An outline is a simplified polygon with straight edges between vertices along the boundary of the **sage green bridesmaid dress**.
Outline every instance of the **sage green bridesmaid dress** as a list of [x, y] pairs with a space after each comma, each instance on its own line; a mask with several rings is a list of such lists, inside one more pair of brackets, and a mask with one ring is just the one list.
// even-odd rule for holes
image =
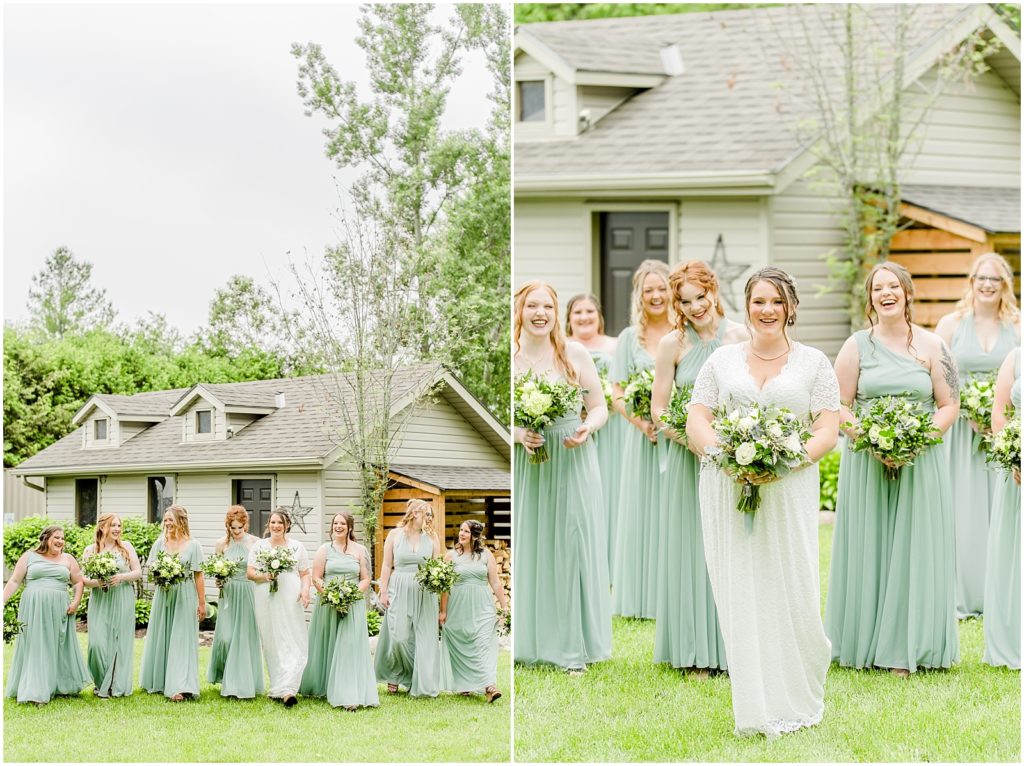
[[[105, 697], [127, 696], [132, 694], [134, 681], [135, 595], [134, 584], [129, 581], [105, 588], [92, 588], [88, 605], [88, 641], [87, 662], [98, 696]], [[123, 574], [129, 572], [129, 563], [121, 553], [114, 548], [113, 552], [118, 564], [119, 572]]]
[[246, 571], [249, 551], [243, 543], [232, 540], [223, 553], [227, 558], [241, 561], [242, 566], [225, 584], [220, 593], [216, 626], [207, 675], [208, 682], [221, 685], [220, 696], [248, 699], [263, 694], [265, 689], [262, 654], [260, 647], [258, 629], [255, 616], [254, 583], [247, 578]]
[[[1021, 589], [1021, 547], [1020, 526], [1021, 494], [1020, 487], [1011, 476], [999, 471], [993, 502], [987, 554], [984, 625], [985, 647], [983, 661], [991, 665], [1020, 669], [1021, 642], [1021, 615], [1020, 611]], [[1016, 378], [1010, 393], [1016, 417], [1020, 417], [1021, 407], [1020, 352], [1018, 347], [1016, 353]]]
[[374, 667], [377, 680], [382, 683], [396, 684], [408, 688], [410, 696], [437, 696], [439, 692], [440, 674], [440, 643], [438, 634], [439, 596], [427, 590], [416, 582], [415, 575], [419, 564], [432, 556], [432, 540], [425, 534], [421, 534], [416, 550], [409, 545], [404, 528], [398, 528], [393, 548], [393, 569], [388, 588], [390, 604], [384, 615], [374, 660]]
[[[618, 516], [614, 533], [615, 557], [612, 584], [612, 614], [630, 617], [655, 619], [658, 594], [658, 553], [659, 541], [658, 518], [660, 513], [662, 478], [659, 456], [666, 446], [665, 436], [658, 436], [658, 444], [653, 443], [638, 429], [626, 421], [621, 460], [621, 476], [618, 500]], [[653, 368], [654, 360], [639, 343], [636, 326], [625, 328], [619, 337], [611, 373], [612, 379], [621, 383], [636, 371]]]
[[[308, 656], [299, 691], [304, 696], [326, 697], [333, 707], [378, 706], [379, 700], [366, 623], [366, 600], [362, 599], [351, 606], [348, 613], [342, 618], [332, 606], [317, 603], [310, 623]], [[359, 583], [360, 560], [336, 549], [332, 543], [326, 543], [325, 582], [337, 578]]]
[[[985, 588], [986, 554], [991, 507], [1000, 479], [999, 474], [987, 468], [979, 434], [975, 433], [966, 417], [961, 415], [945, 435], [943, 448], [946, 452], [950, 474], [956, 477], [952, 484], [954, 516], [956, 609], [958, 619], [983, 614]], [[975, 332], [973, 313], [968, 313], [959, 323], [952, 338], [951, 351], [956, 360], [962, 383], [971, 377], [997, 372], [999, 365], [1018, 344], [1013, 326], [1003, 324], [992, 350], [984, 352]]]
[[589, 439], [579, 447], [567, 449], [561, 441], [576, 432], [581, 423], [578, 412], [560, 419], [544, 430], [550, 460], [540, 464], [531, 464], [521, 443], [515, 445], [514, 488], [516, 502], [513, 551], [516, 595], [513, 605], [514, 659], [522, 664], [544, 663], [567, 669], [577, 669], [611, 657], [611, 617], [602, 492], [595, 444]]
[[[853, 452], [847, 444], [842, 455], [825, 624], [833, 660], [844, 666], [902, 668], [912, 672], [920, 668], [947, 668], [960, 657], [954, 605], [953, 534], [950, 480], [945, 453], [937, 446], [917, 455], [912, 466], [902, 466], [895, 480], [886, 479], [883, 465], [865, 452]], [[891, 351], [863, 330], [855, 334], [860, 360], [857, 403], [862, 404], [875, 397], [904, 394], [934, 410], [932, 383], [929, 371], [912, 357]]]
[[488, 583], [487, 560], [484, 554], [473, 555], [469, 553], [459, 554], [452, 550], [452, 560], [459, 577], [448, 596], [447, 615], [441, 637], [441, 688], [455, 692], [482, 692], [488, 687], [496, 684], [498, 641], [496, 629], [496, 612], [494, 596]]
[[[614, 561], [615, 530], [618, 516], [619, 492], [621, 477], [621, 466], [625, 435], [632, 426], [613, 409], [609, 409], [608, 419], [605, 425], [592, 435], [596, 448], [604, 500], [605, 515], [604, 522], [606, 529], [609, 577], [613, 577]], [[614, 355], [603, 351], [590, 351], [591, 355], [599, 371], [605, 374], [609, 373]]]
[[[141, 663], [140, 684], [148, 693], [161, 693], [168, 698], [178, 694], [199, 696], [198, 644], [198, 597], [193, 576], [166, 589], [157, 585], [154, 594]], [[180, 558], [193, 573], [200, 571], [203, 556], [200, 544], [193, 538], [179, 553]], [[158, 552], [164, 549], [164, 540], [161, 536], [152, 547], [148, 562], [152, 566]]]
[[15, 640], [14, 655], [8, 677], [4, 696], [16, 698], [18, 702], [48, 703], [54, 695], [77, 695], [92, 681], [75, 633], [75, 617], [66, 611], [70, 603], [68, 592], [70, 573], [67, 567], [47, 559], [34, 551], [29, 551], [24, 590], [19, 604], [18, 619], [26, 625]]
[[[658, 580], [659, 584], [656, 615], [654, 661], [668, 663], [677, 668], [727, 668], [724, 641], [720, 630], [716, 608], [706, 566], [698, 491], [700, 461], [691, 451], [673, 441], [667, 440], [659, 523]], [[676, 367], [674, 381], [676, 386], [692, 385], [703, 363], [724, 339], [727, 324], [722, 321], [715, 339], [703, 342], [691, 326], [686, 329], [693, 345]]]

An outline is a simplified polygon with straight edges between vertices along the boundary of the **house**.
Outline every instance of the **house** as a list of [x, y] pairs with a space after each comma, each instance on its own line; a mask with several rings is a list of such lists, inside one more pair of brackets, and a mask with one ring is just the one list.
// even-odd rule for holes
[[[537, 278], [549, 281], [563, 298], [589, 291], [601, 297], [610, 334], [617, 334], [628, 323], [631, 274], [643, 258], [659, 258], [672, 264], [693, 258], [710, 262], [718, 274], [728, 315], [741, 320], [743, 286], [749, 273], [764, 265], [776, 265], [795, 275], [802, 295], [797, 337], [833, 355], [850, 332], [844, 296], [820, 292], [829, 275], [825, 255], [843, 243], [837, 192], [811, 177], [818, 162], [815, 140], [799, 136], [796, 127], [804, 116], [784, 93], [802, 76], [791, 51], [806, 45], [807, 35], [827, 47], [841, 19], [817, 4], [723, 11], [519, 25], [514, 39], [515, 283]], [[904, 82], [909, 100], [923, 83], [933, 83], [941, 56], [976, 31], [1001, 43], [984, 75], [943, 90], [918, 128], [904, 169], [902, 223], [909, 227], [894, 244], [894, 260], [903, 260], [927, 283], [917, 319], [929, 325], [952, 307], [972, 256], [995, 248], [1020, 272], [1020, 39], [987, 4], [917, 6]], [[879, 30], [895, 6], [863, 6]]]
[[[293, 517], [292, 535], [303, 542], [311, 556], [326, 538], [332, 513], [350, 508], [358, 499], [358, 478], [336, 436], [344, 423], [326, 404], [340, 391], [331, 375], [226, 384], [197, 384], [189, 388], [124, 396], [94, 394], [74, 416], [75, 431], [17, 466], [12, 473], [45, 496], [46, 516], [88, 525], [104, 512], [159, 521], [165, 508], [175, 502], [188, 508], [192, 533], [208, 553], [224, 532], [224, 515], [229, 505], [241, 504], [250, 512], [250, 532], [262, 536], [270, 511], [284, 505]], [[392, 412], [408, 414], [395, 438], [386, 507], [391, 510], [396, 498], [421, 497], [435, 506], [435, 530], [443, 530], [450, 546], [461, 522], [470, 517], [486, 522], [489, 540], [510, 541], [510, 434], [447, 369], [433, 366], [404, 367], [392, 380]], [[382, 511], [374, 546], [378, 570], [385, 526], [394, 526], [400, 516]]]

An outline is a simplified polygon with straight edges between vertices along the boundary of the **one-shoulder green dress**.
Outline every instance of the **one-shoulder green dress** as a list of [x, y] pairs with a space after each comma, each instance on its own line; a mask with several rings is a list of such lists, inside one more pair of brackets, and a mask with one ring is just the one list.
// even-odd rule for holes
[[265, 688], [262, 656], [255, 614], [255, 584], [247, 578], [246, 572], [249, 550], [244, 543], [232, 540], [223, 553], [225, 557], [241, 561], [241, 566], [220, 591], [219, 608], [207, 676], [208, 682], [221, 685], [221, 697], [252, 698], [263, 693]]
[[[627, 422], [623, 446], [617, 520], [614, 535], [615, 562], [613, 566], [612, 595], [612, 614], [630, 617], [655, 619], [658, 594], [658, 520], [661, 502], [662, 474], [660, 468], [660, 453], [665, 447], [665, 436], [658, 436], [658, 444], [651, 443], [646, 435]], [[654, 360], [639, 342], [636, 326], [625, 328], [619, 337], [611, 372], [612, 380], [622, 383], [637, 371], [654, 368]]]
[[[727, 668], [724, 642], [721, 632], [705, 559], [700, 507], [698, 496], [700, 461], [691, 451], [668, 439], [659, 521], [658, 588], [655, 636], [654, 662], [668, 662], [675, 668]], [[675, 367], [675, 386], [693, 385], [704, 361], [722, 344], [727, 324], [722, 320], [716, 338], [704, 342], [689, 325], [687, 331], [692, 347]]]
[[[901, 467], [895, 481], [886, 478], [883, 464], [865, 452], [853, 452], [847, 444], [841, 462], [825, 624], [833, 661], [858, 669], [874, 666], [915, 670], [919, 668], [947, 668], [960, 657], [954, 605], [952, 506], [949, 475], [943, 451], [936, 446], [915, 457], [914, 465]], [[855, 333], [860, 361], [857, 402], [860, 406], [879, 396], [905, 394], [934, 411], [934, 399], [930, 372], [912, 357], [889, 350], [866, 331]]]
[[521, 444], [515, 446], [514, 483], [516, 506], [513, 516], [514, 532], [514, 657], [517, 662], [550, 664], [574, 670], [611, 657], [611, 618], [602, 491], [595, 445], [590, 438], [577, 448], [565, 448], [562, 440], [575, 433], [581, 423], [579, 412], [564, 416], [543, 430], [550, 459], [542, 464], [531, 464]]
[[[986, 578], [984, 624], [985, 647], [983, 661], [991, 665], [1020, 669], [1021, 641], [1021, 615], [1020, 610], [1021, 590], [1021, 540], [1020, 531], [1021, 494], [1020, 487], [1010, 475], [1000, 471], [993, 497], [992, 514], [988, 540]], [[1020, 417], [1021, 405], [1020, 353], [1019, 348], [1013, 352], [1016, 356], [1016, 375], [1011, 394], [1015, 417]]]
[[[98, 696], [105, 697], [127, 696], [132, 694], [134, 681], [135, 593], [134, 584], [129, 581], [105, 588], [92, 588], [88, 605], [88, 641], [87, 662]], [[129, 563], [122, 554], [114, 548], [113, 552], [121, 574], [129, 572]]]
[[[609, 576], [613, 578], [615, 541], [615, 532], [618, 515], [621, 468], [625, 434], [632, 426], [613, 409], [609, 408], [608, 419], [604, 426], [592, 435], [597, 452], [605, 511], [604, 525], [606, 530]], [[609, 375], [614, 355], [603, 351], [591, 351], [590, 353], [599, 372]]]
[[[971, 427], [967, 418], [962, 413], [943, 438], [949, 475], [955, 476], [952, 486], [954, 515], [956, 612], [959, 619], [983, 614], [988, 530], [992, 503], [1000, 477], [987, 468], [980, 437]], [[1016, 333], [1011, 325], [1003, 324], [993, 348], [985, 353], [976, 335], [973, 312], [961, 318], [952, 338], [951, 351], [956, 360], [962, 383], [971, 377], [995, 374], [1008, 353], [1017, 345]]]
[[[161, 586], [155, 588], [147, 634], [145, 639], [140, 674], [140, 685], [149, 693], [161, 693], [168, 698], [178, 694], [199, 696], [198, 645], [198, 596], [193, 575], [166, 589]], [[193, 574], [200, 571], [203, 558], [200, 544], [194, 538], [177, 554]], [[152, 566], [159, 551], [165, 550], [162, 535], [153, 546], [148, 561]]]
[[496, 684], [498, 645], [494, 596], [488, 583], [487, 560], [484, 554], [462, 554], [452, 551], [452, 558], [458, 577], [448, 596], [446, 621], [443, 627], [441, 639], [441, 688], [456, 692], [482, 692], [488, 687]]
[[18, 618], [25, 626], [15, 640], [14, 653], [4, 696], [16, 698], [19, 703], [29, 702], [46, 703], [55, 695], [76, 695], [91, 682], [89, 671], [83, 658], [75, 630], [75, 616], [68, 615], [70, 571], [67, 567], [30, 550], [28, 556], [24, 590], [19, 605]]
[[[299, 691], [304, 696], [326, 697], [332, 707], [379, 706], [379, 698], [367, 630], [365, 597], [351, 605], [347, 614], [343, 617], [330, 605], [320, 602], [314, 608], [310, 624], [308, 657]], [[358, 584], [361, 564], [355, 556], [339, 551], [330, 541], [323, 546], [326, 550], [324, 582], [341, 578]]]
[[419, 564], [432, 556], [432, 539], [421, 533], [416, 550], [411, 547], [403, 529], [399, 527], [393, 547], [393, 569], [389, 582], [388, 592], [390, 605], [384, 615], [374, 660], [375, 675], [379, 682], [399, 685], [408, 688], [410, 696], [438, 696], [440, 681], [440, 643], [438, 634], [439, 596], [429, 591], [416, 582], [415, 577]]

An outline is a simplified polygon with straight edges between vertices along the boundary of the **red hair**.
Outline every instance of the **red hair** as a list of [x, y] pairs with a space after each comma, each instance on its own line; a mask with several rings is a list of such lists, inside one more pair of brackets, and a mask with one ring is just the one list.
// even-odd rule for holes
[[701, 287], [705, 292], [713, 294], [715, 299], [713, 303], [715, 311], [720, 318], [724, 318], [724, 310], [718, 298], [719, 294], [719, 284], [716, 276], [712, 269], [703, 261], [695, 260], [675, 265], [669, 275], [669, 284], [672, 295], [672, 303], [676, 316], [675, 324], [680, 334], [684, 333], [688, 322], [682, 310], [682, 302], [678, 292], [685, 283], [692, 283]]

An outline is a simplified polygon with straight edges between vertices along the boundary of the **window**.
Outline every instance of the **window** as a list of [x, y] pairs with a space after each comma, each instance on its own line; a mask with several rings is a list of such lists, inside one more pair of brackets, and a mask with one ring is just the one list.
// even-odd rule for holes
[[544, 121], [546, 117], [545, 112], [545, 81], [522, 81], [518, 83], [519, 99], [519, 120], [523, 122], [532, 121]]
[[76, 523], [80, 526], [92, 525], [96, 523], [98, 499], [98, 479], [76, 479], [75, 484], [76, 506]]
[[108, 419], [103, 418], [94, 420], [94, 437], [95, 441], [107, 441], [108, 425]]
[[173, 504], [174, 498], [175, 480], [173, 476], [153, 476], [148, 478], [148, 519], [150, 523], [160, 523], [167, 508]]
[[212, 410], [200, 410], [196, 412], [196, 434], [208, 434], [212, 433]]

